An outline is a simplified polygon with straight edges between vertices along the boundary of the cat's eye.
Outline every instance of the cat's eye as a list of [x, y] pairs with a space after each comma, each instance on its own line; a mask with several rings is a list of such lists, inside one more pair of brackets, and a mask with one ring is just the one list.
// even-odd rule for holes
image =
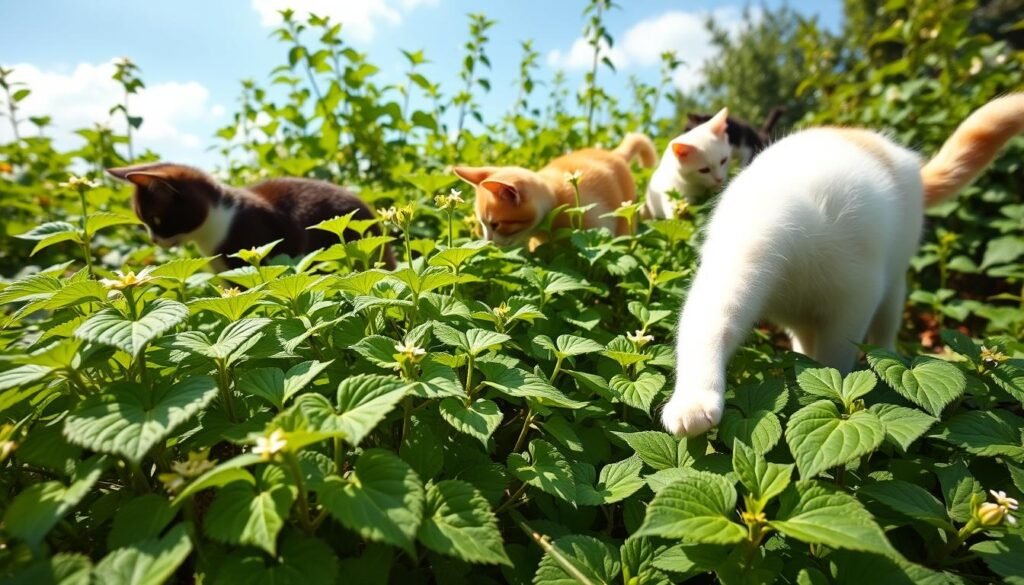
[[491, 229], [496, 231], [500, 224], [500, 222], [490, 222], [489, 224]]
[[723, 157], [720, 162], [721, 166], [722, 165], [726, 164], [728, 157]]
[[710, 172], [710, 168], [709, 167], [700, 168], [698, 172], [705, 174]]
[[161, 221], [160, 217], [156, 216], [154, 216], [153, 218], [152, 216], [152, 221], [153, 225], [157, 226], [161, 226]]

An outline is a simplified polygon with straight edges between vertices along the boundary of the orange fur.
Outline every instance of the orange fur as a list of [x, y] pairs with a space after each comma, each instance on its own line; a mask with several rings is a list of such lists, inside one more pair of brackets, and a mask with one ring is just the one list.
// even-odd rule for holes
[[[635, 200], [635, 186], [628, 163], [636, 156], [647, 166], [653, 166], [657, 154], [649, 138], [639, 134], [631, 134], [613, 151], [593, 148], [576, 151], [555, 159], [538, 172], [519, 167], [454, 167], [455, 174], [476, 188], [475, 207], [486, 238], [501, 244], [524, 243], [547, 213], [561, 205], [576, 206], [574, 189], [564, 176], [579, 171], [582, 175], [579, 183], [580, 205], [598, 204], [584, 215], [583, 222], [585, 228], [606, 227], [617, 235], [626, 235], [630, 224], [621, 218], [600, 218], [605, 214]], [[561, 212], [553, 221], [553, 228], [570, 227], [570, 217]]]
[[991, 101], [974, 112], [962, 122], [938, 152], [922, 169], [921, 174], [924, 183], [926, 207], [936, 205], [951, 197], [968, 184], [986, 167], [991, 163], [1004, 144], [1024, 130], [1024, 93], [1014, 93]]

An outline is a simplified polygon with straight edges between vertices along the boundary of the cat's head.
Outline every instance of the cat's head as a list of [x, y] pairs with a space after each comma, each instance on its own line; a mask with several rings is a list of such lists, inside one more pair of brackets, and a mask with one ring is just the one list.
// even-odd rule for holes
[[531, 232], [550, 210], [553, 196], [547, 183], [533, 171], [519, 167], [475, 167], [459, 166], [452, 169], [455, 175], [475, 187], [475, 210], [485, 238], [499, 245], [510, 245], [525, 242]]
[[136, 187], [132, 198], [133, 208], [137, 216], [146, 226], [152, 240], [162, 247], [169, 247], [187, 242], [193, 233], [203, 225], [212, 206], [217, 204], [221, 197], [221, 188], [215, 180], [201, 171], [191, 167], [169, 163], [152, 163], [132, 166], [107, 169], [107, 173]]
[[717, 188], [725, 181], [731, 156], [731, 149], [726, 132], [728, 113], [727, 107], [714, 114], [671, 142], [669, 148], [679, 165], [679, 174], [689, 182], [695, 182], [708, 188]]

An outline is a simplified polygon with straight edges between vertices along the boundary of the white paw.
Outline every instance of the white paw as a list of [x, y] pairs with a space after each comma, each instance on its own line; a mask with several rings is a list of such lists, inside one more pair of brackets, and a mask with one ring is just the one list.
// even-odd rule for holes
[[677, 391], [662, 410], [662, 421], [667, 431], [678, 437], [690, 437], [697, 436], [706, 432], [719, 423], [722, 417], [724, 405], [724, 394], [711, 390], [705, 390], [701, 391], [692, 390], [688, 391]]

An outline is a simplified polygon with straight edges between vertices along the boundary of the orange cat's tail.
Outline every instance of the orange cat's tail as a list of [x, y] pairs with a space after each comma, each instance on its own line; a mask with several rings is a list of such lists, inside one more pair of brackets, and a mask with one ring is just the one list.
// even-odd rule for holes
[[619, 146], [615, 148], [613, 152], [624, 158], [628, 164], [635, 158], [639, 158], [643, 166], [647, 168], [653, 168], [657, 163], [657, 153], [653, 143], [646, 135], [638, 133], [629, 133], [623, 139]]
[[925, 164], [921, 171], [924, 187], [924, 198], [926, 207], [936, 205], [950, 198], [969, 183], [993, 161], [999, 151], [1010, 139], [1024, 131], [1024, 93], [1014, 93], [991, 101], [975, 111], [961, 123], [935, 156]]

